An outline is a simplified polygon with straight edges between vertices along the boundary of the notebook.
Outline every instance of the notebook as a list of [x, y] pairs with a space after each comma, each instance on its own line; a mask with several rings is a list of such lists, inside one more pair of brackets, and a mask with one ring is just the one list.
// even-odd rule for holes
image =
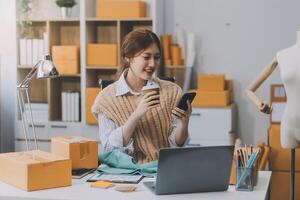
[[107, 181], [117, 183], [131, 183], [136, 184], [140, 182], [143, 178], [145, 176], [141, 175], [121, 174], [108, 174], [98, 173], [88, 179], [87, 182], [93, 182], [101, 180], [102, 181]]

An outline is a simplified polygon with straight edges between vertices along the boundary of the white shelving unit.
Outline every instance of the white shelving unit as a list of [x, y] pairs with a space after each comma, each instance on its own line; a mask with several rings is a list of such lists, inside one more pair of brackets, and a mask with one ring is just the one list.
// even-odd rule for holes
[[[31, 100], [34, 102], [43, 102], [49, 104], [49, 121], [45, 122], [35, 122], [35, 126], [39, 147], [42, 150], [50, 151], [50, 139], [55, 136], [72, 135], [78, 135], [99, 140], [98, 129], [97, 125], [90, 125], [86, 123], [86, 92], [88, 87], [98, 88], [98, 78], [109, 74], [108, 77], [115, 79], [114, 74], [117, 68], [98, 68], [86, 66], [86, 45], [92, 41], [91, 36], [95, 38], [97, 33], [90, 27], [100, 27], [103, 25], [113, 25], [116, 29], [116, 41], [118, 44], [118, 52], [122, 37], [135, 26], [151, 26], [153, 31], [159, 35], [163, 33], [163, 1], [159, 0], [146, 0], [148, 7], [148, 13], [146, 18], [138, 19], [96, 19], [96, 0], [78, 0], [71, 19], [61, 19], [59, 13], [59, 7], [55, 6], [55, 1], [50, 0], [40, 1], [35, 0], [31, 19], [32, 23], [31, 37], [42, 37], [43, 32], [47, 32], [49, 36], [49, 46], [47, 47], [50, 53], [52, 45], [66, 45], [71, 44], [80, 46], [80, 74], [72, 76], [63, 76], [58, 79], [48, 80], [34, 80], [30, 87]], [[63, 89], [79, 90], [81, 94], [81, 113], [81, 118], [80, 122], [67, 122], [61, 121], [61, 93]], [[16, 104], [15, 125], [15, 149], [19, 151], [25, 150], [25, 140], [23, 135], [22, 124], [17, 105]], [[17, 38], [17, 56], [18, 60], [17, 69], [17, 84], [22, 80], [32, 67], [27, 65], [20, 65], [19, 58], [19, 35]], [[62, 36], [61, 27], [64, 26], [72, 27], [75, 34], [70, 34], [70, 38], [66, 38], [66, 36]], [[41, 13], [40, 10], [47, 8], [45, 12]], [[29, 131], [33, 127], [28, 127]], [[120, 57], [117, 62], [120, 63]], [[28, 137], [32, 139], [33, 135]]]

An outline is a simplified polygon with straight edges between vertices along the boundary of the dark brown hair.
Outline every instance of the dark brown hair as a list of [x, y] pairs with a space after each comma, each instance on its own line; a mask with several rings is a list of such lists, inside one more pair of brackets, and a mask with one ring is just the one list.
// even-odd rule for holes
[[158, 48], [160, 53], [161, 53], [161, 46], [160, 41], [157, 35], [151, 31], [147, 29], [143, 28], [139, 28], [128, 33], [124, 38], [121, 48], [121, 65], [118, 70], [118, 74], [120, 75], [125, 69], [129, 67], [129, 62], [126, 61], [125, 58], [133, 58], [138, 53], [147, 48], [153, 44], [156, 44]]

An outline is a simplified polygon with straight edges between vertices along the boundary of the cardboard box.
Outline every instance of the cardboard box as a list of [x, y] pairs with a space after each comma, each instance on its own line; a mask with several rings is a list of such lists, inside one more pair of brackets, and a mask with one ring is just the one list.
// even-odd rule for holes
[[[268, 131], [268, 143], [271, 148], [270, 157], [270, 170], [274, 171], [275, 170], [286, 171], [290, 171], [291, 150], [287, 149], [283, 149], [281, 146], [280, 137], [280, 125], [278, 124], [271, 124]], [[296, 153], [295, 168], [296, 171], [300, 171], [300, 150], [296, 149]]]
[[79, 48], [76, 46], [52, 46], [52, 56], [53, 62], [55, 66], [61, 75], [72, 75], [79, 74]]
[[86, 110], [86, 123], [91, 125], [95, 125], [99, 123], [91, 111], [91, 108], [93, 104], [95, 99], [99, 93], [100, 92], [100, 88], [94, 87], [92, 88], [86, 88]]
[[284, 112], [287, 99], [285, 91], [284, 86], [283, 84], [272, 84], [270, 90], [271, 106], [272, 104], [273, 109], [272, 113], [270, 115], [270, 123], [275, 124], [279, 124], [281, 123], [281, 119]]
[[138, 18], [142, 18], [146, 17], [146, 13], [147, 7], [146, 2], [137, 0], [99, 0], [97, 1], [96, 16], [98, 18], [106, 18], [115, 19]]
[[271, 87], [271, 95], [270, 93], [271, 102], [286, 102], [287, 98], [285, 91], [284, 86], [283, 84], [272, 84]]
[[64, 156], [71, 159], [72, 165], [72, 169], [90, 169], [97, 168], [98, 166], [98, 145], [97, 141], [86, 138], [85, 138], [78, 136], [66, 136], [62, 137], [57, 137], [51, 138], [51, 151], [52, 153], [57, 155]]
[[117, 44], [88, 44], [87, 47], [87, 65], [90, 66], [99, 66], [103, 67], [110, 66], [117, 66]]
[[224, 91], [225, 89], [225, 75], [223, 74], [202, 74], [198, 75], [198, 90], [201, 91]]
[[56, 67], [59, 72], [60, 75], [74, 75], [79, 74], [79, 65], [78, 61], [74, 60], [56, 60], [52, 62]]
[[223, 107], [227, 106], [231, 103], [230, 100], [230, 91], [221, 91], [217, 92], [207, 91], [196, 91], [196, 96], [193, 102], [192, 101], [192, 106], [197, 107]]
[[[290, 173], [288, 172], [272, 172], [271, 180], [270, 185], [270, 200], [284, 200], [289, 199], [290, 195]], [[295, 199], [300, 199], [300, 173], [295, 173]]]
[[31, 191], [58, 187], [69, 186], [72, 184], [71, 171], [71, 160], [57, 155], [51, 154], [47, 152], [36, 150], [32, 151], [16, 152], [8, 153], [4, 153], [0, 154], [0, 180], [6, 183], [10, 184], [19, 188], [27, 191]]

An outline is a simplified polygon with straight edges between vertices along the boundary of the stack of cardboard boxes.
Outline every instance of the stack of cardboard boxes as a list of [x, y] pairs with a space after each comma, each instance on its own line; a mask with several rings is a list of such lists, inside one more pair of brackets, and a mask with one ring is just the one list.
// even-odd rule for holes
[[184, 60], [182, 56], [182, 49], [179, 44], [172, 44], [172, 35], [168, 35], [170, 34], [166, 35], [161, 35], [161, 39], [163, 52], [164, 61], [164, 65], [168, 67], [177, 66], [183, 66], [184, 64]]
[[[290, 195], [290, 170], [291, 154], [291, 150], [282, 148], [280, 140], [280, 122], [276, 119], [280, 119], [284, 109], [281, 109], [285, 107], [279, 105], [286, 102], [286, 94], [285, 96], [283, 85], [271, 85], [271, 103], [273, 107], [272, 115], [270, 117], [270, 126], [268, 132], [268, 141], [271, 151], [269, 159], [269, 167], [272, 172], [270, 187], [270, 200], [276, 200], [289, 199]], [[300, 164], [300, 151], [296, 149], [295, 168], [296, 172], [295, 179], [295, 200], [300, 198]]]
[[232, 81], [230, 80], [225, 80], [225, 75], [223, 74], [200, 74], [198, 77], [198, 88], [196, 91], [197, 94], [192, 104], [193, 106], [198, 107], [224, 107], [229, 105], [232, 101]]

